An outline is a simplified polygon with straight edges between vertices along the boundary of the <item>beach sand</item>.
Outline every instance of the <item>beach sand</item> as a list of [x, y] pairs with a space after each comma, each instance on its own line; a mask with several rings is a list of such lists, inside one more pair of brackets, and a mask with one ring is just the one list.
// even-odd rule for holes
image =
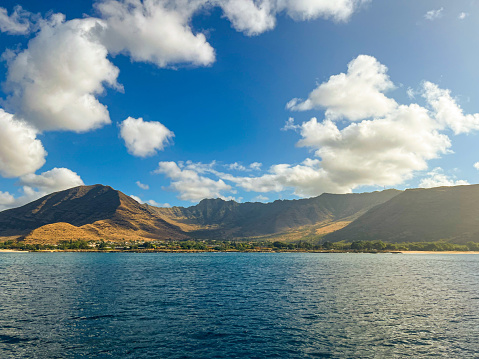
[[479, 254], [479, 252], [477, 251], [397, 251], [403, 254]]

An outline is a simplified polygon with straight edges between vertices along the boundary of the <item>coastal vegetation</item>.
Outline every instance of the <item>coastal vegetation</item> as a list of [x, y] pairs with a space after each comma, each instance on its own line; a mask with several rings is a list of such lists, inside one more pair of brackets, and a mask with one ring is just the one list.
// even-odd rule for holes
[[27, 251], [107, 251], [142, 252], [196, 252], [200, 251], [211, 252], [225, 252], [229, 251], [244, 252], [346, 252], [369, 253], [412, 251], [458, 251], [465, 252], [479, 251], [479, 243], [471, 241], [465, 244], [458, 244], [443, 242], [386, 243], [382, 241], [326, 242], [318, 243], [299, 241], [290, 243], [278, 241], [273, 242], [269, 241], [254, 242], [240, 241], [198, 240], [172, 241], [141, 241], [129, 242], [125, 241], [115, 242], [101, 240], [97, 241], [74, 240], [66, 241], [61, 241], [57, 244], [32, 244], [21, 241], [10, 241], [0, 242], [0, 249]]

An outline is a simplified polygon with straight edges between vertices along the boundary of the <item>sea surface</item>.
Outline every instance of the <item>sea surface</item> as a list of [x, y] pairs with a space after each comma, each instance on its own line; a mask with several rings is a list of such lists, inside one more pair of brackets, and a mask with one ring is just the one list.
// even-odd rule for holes
[[423, 254], [346, 254], [284, 253], [201, 253], [195, 254], [141, 253], [0, 253], [0, 358], [407, 358], [479, 358], [479, 255]]

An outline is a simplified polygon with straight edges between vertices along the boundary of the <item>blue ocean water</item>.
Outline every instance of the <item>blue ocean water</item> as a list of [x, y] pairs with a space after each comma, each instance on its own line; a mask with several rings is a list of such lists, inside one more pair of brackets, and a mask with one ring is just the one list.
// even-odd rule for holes
[[479, 358], [479, 255], [329, 254], [298, 253], [225, 253], [172, 254], [164, 253], [0, 253], [0, 358], [397, 358], [408, 357]]

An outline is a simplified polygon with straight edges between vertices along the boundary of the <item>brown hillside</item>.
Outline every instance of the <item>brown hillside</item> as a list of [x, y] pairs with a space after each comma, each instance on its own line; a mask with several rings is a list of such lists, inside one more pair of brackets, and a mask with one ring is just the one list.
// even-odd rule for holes
[[[92, 239], [118, 240], [125, 239], [182, 239], [187, 237], [179, 228], [167, 222], [155, 215], [147, 205], [140, 204], [128, 196], [107, 186], [95, 185], [91, 186], [81, 186], [59, 192], [53, 193], [21, 207], [0, 212], [0, 237], [23, 239], [54, 242], [59, 241], [55, 236], [64, 231], [65, 235], [73, 236], [76, 231], [79, 238], [83, 238], [88, 232]], [[59, 225], [43, 227], [57, 223], [64, 223], [72, 226]]]

